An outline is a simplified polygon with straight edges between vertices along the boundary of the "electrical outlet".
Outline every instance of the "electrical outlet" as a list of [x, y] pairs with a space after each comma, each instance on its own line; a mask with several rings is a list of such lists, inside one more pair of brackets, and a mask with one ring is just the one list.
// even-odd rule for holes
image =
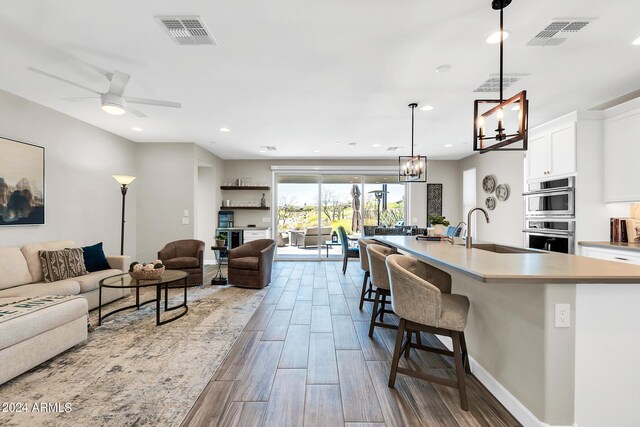
[[555, 304], [555, 327], [560, 328], [566, 328], [570, 327], [570, 304], [563, 304], [557, 303], [559, 304]]
[[190, 216], [189, 215], [189, 210], [184, 210], [183, 212], [183, 216], [186, 217]]
[[183, 217], [182, 220], [182, 224], [185, 225], [189, 225], [189, 217]]

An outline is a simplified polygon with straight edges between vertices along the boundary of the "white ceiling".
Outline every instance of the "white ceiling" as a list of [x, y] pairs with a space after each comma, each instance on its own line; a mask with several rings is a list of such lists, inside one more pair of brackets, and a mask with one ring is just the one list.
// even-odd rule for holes
[[[471, 154], [473, 99], [485, 97], [472, 91], [498, 69], [498, 46], [485, 43], [486, 37], [497, 30], [499, 14], [490, 8], [491, 0], [438, 1], [430, 0], [268, 0], [222, 0], [216, 1], [174, 0], [48, 1], [0, 0], [0, 88], [138, 142], [195, 142], [224, 158], [386, 158], [410, 152], [410, 102], [435, 105], [435, 111], [416, 113], [416, 150], [433, 158], [456, 159]], [[530, 74], [506, 92], [507, 96], [527, 88], [530, 101], [530, 127], [577, 109], [586, 109], [640, 88], [640, 47], [630, 43], [640, 36], [640, 2], [636, 0], [515, 0], [505, 11], [506, 28], [512, 33], [505, 46], [505, 72]], [[112, 116], [100, 111], [96, 100], [68, 103], [61, 98], [89, 96], [84, 90], [26, 71], [30, 65], [105, 92], [109, 83], [94, 68], [123, 71], [133, 75], [125, 95], [183, 102], [182, 110], [149, 106], [139, 106], [150, 117]], [[153, 17], [157, 15], [201, 15], [220, 46], [180, 46], [172, 41]], [[554, 18], [598, 18], [559, 47], [530, 47], [525, 44]], [[451, 63], [451, 72], [436, 75], [435, 67]], [[258, 153], [262, 145], [278, 146], [276, 152]], [[405, 149], [388, 153], [387, 146], [401, 146]], [[143, 132], [132, 132], [133, 125], [143, 128]], [[231, 128], [229, 133], [218, 132], [221, 127]]]

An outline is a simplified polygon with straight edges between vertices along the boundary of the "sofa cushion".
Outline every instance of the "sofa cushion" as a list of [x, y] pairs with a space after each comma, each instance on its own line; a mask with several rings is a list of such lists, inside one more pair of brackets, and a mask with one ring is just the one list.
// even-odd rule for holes
[[111, 268], [104, 253], [103, 248], [103, 244], [104, 243], [100, 242], [94, 245], [83, 247], [83, 255], [86, 268], [88, 272], [94, 272], [103, 270], [107, 270]]
[[55, 241], [33, 244], [23, 246], [21, 250], [25, 258], [32, 278], [32, 282], [39, 282], [43, 281], [42, 267], [39, 256], [39, 251], [56, 250], [60, 250], [62, 249], [76, 247], [76, 245], [73, 241], [67, 240], [63, 240], [59, 241]]
[[4, 248], [0, 248], [0, 290], [15, 286], [31, 283], [32, 279], [25, 258], [19, 248], [15, 247], [6, 247]]
[[240, 258], [233, 258], [229, 260], [229, 268], [249, 270], [259, 270], [259, 257], [242, 257]]
[[40, 251], [39, 255], [42, 266], [44, 281], [48, 283], [80, 276], [86, 275], [87, 271], [85, 267], [83, 256], [83, 250], [80, 248], [70, 248], [66, 249], [53, 251]]
[[121, 274], [124, 273], [120, 270], [114, 269], [110, 269], [108, 270], [103, 270], [76, 277], [73, 279], [79, 283], [80, 287], [80, 293], [85, 293], [99, 288], [99, 281], [107, 277]]
[[[87, 315], [88, 307], [86, 299], [79, 297], [74, 297], [63, 301], [57, 304], [47, 306], [35, 311], [0, 323], [0, 350], [11, 346], [50, 330], [65, 324], [78, 318]], [[10, 309], [11, 305], [0, 308]]]
[[11, 297], [31, 297], [51, 295], [78, 295], [80, 292], [80, 284], [74, 279], [73, 279], [49, 283], [42, 282], [23, 285], [11, 288], [0, 290], [0, 298]]
[[194, 257], [178, 257], [170, 259], [164, 260], [162, 261], [166, 268], [172, 269], [189, 268], [195, 268], [199, 267], [199, 259]]

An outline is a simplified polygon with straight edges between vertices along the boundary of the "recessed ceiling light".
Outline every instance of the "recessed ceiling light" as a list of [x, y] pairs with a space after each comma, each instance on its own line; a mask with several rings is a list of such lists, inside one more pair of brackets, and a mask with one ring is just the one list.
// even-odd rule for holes
[[314, 152], [312, 153], [320, 153], [320, 150], [316, 149], [312, 151]]
[[383, 178], [383, 180], [388, 180], [388, 178]]
[[230, 132], [230, 129], [225, 127], [223, 127], [218, 130], [221, 132], [226, 132], [224, 133]]
[[261, 149], [257, 152], [262, 153], [264, 153], [268, 150], [262, 149]]
[[375, 143], [377, 144], [372, 144], [372, 147], [379, 147], [382, 145], [380, 144]]
[[444, 146], [445, 148], [449, 148], [453, 146], [453, 144], [445, 144]]
[[135, 127], [135, 126], [130, 129], [136, 132], [140, 132], [144, 130], [143, 129], [139, 127]]
[[633, 41], [632, 44], [637, 46], [640, 45], [640, 37], [639, 37]]
[[432, 111], [435, 107], [431, 105], [426, 105], [419, 108], [421, 109], [419, 110], [424, 111]]
[[446, 64], [436, 68], [435, 71], [436, 73], [441, 74], [445, 73], [451, 70], [452, 66], [448, 64]]
[[[496, 44], [500, 42], [500, 31], [499, 31], [490, 35], [486, 40], [487, 43], [492, 44]], [[504, 31], [504, 40], [508, 39], [509, 37], [509, 33], [508, 31]]]

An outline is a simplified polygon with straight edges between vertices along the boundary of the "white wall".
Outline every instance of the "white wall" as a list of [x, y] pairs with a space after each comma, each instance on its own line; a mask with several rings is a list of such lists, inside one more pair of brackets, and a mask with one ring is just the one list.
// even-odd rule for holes
[[[450, 222], [454, 226], [462, 219], [461, 210], [462, 190], [462, 177], [459, 161], [436, 161], [427, 161], [427, 183], [439, 183], [443, 184], [443, 190], [442, 213]], [[409, 218], [410, 223], [422, 228], [426, 226], [427, 210], [427, 187], [426, 183], [413, 183], [409, 185], [410, 191]]]
[[[176, 240], [194, 238], [194, 201], [196, 186], [195, 145], [178, 143], [174, 144], [151, 143], [137, 145], [137, 156], [139, 177], [135, 183], [140, 196], [137, 201], [138, 209], [137, 240], [138, 244], [137, 259], [142, 262], [153, 260], [157, 257], [157, 253], [166, 243]], [[182, 224], [183, 210], [189, 210], [189, 224]]]
[[[66, 239], [74, 240], [78, 245], [89, 245], [103, 240], [106, 254], [120, 254], [121, 195], [119, 186], [111, 175], [115, 174], [138, 175], [135, 163], [135, 144], [128, 140], [4, 91], [0, 91], [0, 135], [6, 137], [27, 142], [45, 147], [46, 225], [39, 226], [0, 227], [0, 246], [23, 245], [27, 243]], [[125, 249], [126, 254], [136, 254], [136, 199], [138, 191], [135, 181], [131, 186], [127, 198]]]
[[[477, 201], [476, 206], [486, 208], [485, 203], [486, 196], [495, 196], [495, 192], [491, 195], [484, 192], [482, 188], [482, 179], [490, 173], [496, 176], [499, 184], [503, 183], [509, 184], [511, 191], [509, 199], [504, 202], [498, 201], [496, 208], [492, 211], [488, 211], [491, 222], [487, 225], [481, 212], [474, 214], [474, 226], [476, 238], [480, 240], [515, 246], [523, 246], [523, 203], [522, 194], [524, 186], [524, 152], [492, 152], [484, 154], [475, 154], [460, 160], [460, 184], [463, 171], [475, 167], [477, 171], [477, 183], [476, 187]], [[463, 216], [466, 222], [466, 211]]]
[[205, 260], [210, 262], [215, 260], [215, 253], [210, 249], [213, 243], [217, 226], [217, 215], [221, 205], [221, 193], [220, 186], [222, 183], [224, 161], [216, 156], [200, 147], [197, 147], [197, 183], [195, 205], [195, 238], [205, 242]]

